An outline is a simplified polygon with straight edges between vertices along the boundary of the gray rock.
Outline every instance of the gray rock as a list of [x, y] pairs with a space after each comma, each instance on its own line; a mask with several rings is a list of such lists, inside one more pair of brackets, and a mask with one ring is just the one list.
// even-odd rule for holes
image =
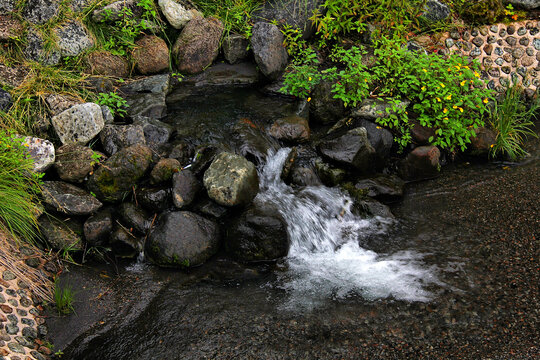
[[263, 75], [272, 80], [277, 79], [282, 73], [287, 65], [288, 55], [283, 43], [284, 38], [283, 35], [276, 25], [263, 22], [258, 22], [253, 26], [252, 33], [251, 44], [255, 60]]
[[208, 68], [203, 72], [194, 76], [184, 79], [182, 83], [196, 86], [219, 85], [247, 85], [256, 84], [259, 80], [259, 75], [254, 64], [250, 63], [243, 63], [232, 65], [224, 63], [218, 63]]
[[56, 250], [68, 250], [79, 251], [83, 249], [82, 238], [82, 224], [79, 223], [72, 219], [62, 221], [45, 215], [42, 215], [38, 221], [40, 230], [45, 239], [52, 248]]
[[355, 185], [356, 189], [365, 191], [366, 195], [370, 197], [375, 198], [380, 201], [387, 202], [392, 202], [398, 200], [403, 196], [405, 184], [403, 180], [395, 175], [384, 175], [382, 174], [377, 176], [360, 180]]
[[[371, 121], [375, 121], [380, 118], [388, 117], [388, 111], [391, 112], [392, 104], [389, 102], [381, 101], [383, 100], [365, 99], [359, 106], [352, 110], [351, 116], [360, 118], [364, 118]], [[398, 104], [398, 107], [402, 108], [407, 108], [410, 102], [406, 100], [402, 101]]]
[[109, 107], [105, 105], [102, 105], [101, 108], [104, 121], [105, 124], [110, 124], [114, 123], [114, 117]]
[[128, 83], [119, 88], [119, 94], [126, 100], [128, 105], [127, 112], [129, 116], [134, 117], [139, 115], [157, 119], [164, 117], [167, 109], [166, 102], [166, 96], [171, 90], [169, 74], [158, 75], [150, 76], [139, 80], [135, 80]]
[[174, 130], [172, 126], [158, 120], [142, 116], [134, 116], [133, 119], [133, 125], [141, 126], [143, 130], [146, 145], [150, 147], [151, 149], [156, 150], [159, 146], [168, 142]]
[[16, 1], [14, 0], [4, 0], [0, 1], [0, 14], [7, 14], [13, 11], [15, 8]]
[[246, 205], [250, 203], [259, 191], [258, 175], [254, 165], [243, 157], [230, 153], [224, 152], [216, 156], [216, 157], [204, 175], [203, 181], [208, 193], [209, 197], [220, 205], [227, 206]]
[[421, 146], [416, 148], [411, 152], [407, 156], [400, 164], [398, 169], [400, 177], [406, 180], [420, 180], [433, 178], [438, 176], [440, 171], [439, 159], [440, 155], [440, 150], [434, 146]]
[[142, 206], [148, 210], [156, 213], [160, 213], [169, 208], [172, 207], [171, 194], [171, 189], [167, 187], [161, 187], [159, 188], [144, 188], [140, 189], [136, 192], [136, 196], [138, 201]]
[[31, 23], [36, 24], [42, 24], [46, 22], [58, 14], [59, 7], [60, 3], [58, 0], [28, 0], [22, 12], [22, 17]]
[[100, 106], [94, 103], [86, 103], [84, 104], [76, 105], [52, 118], [52, 123], [57, 134], [62, 144], [67, 144], [74, 143], [84, 145], [96, 136], [104, 128], [104, 122]]
[[94, 215], [88, 218], [83, 225], [84, 237], [87, 243], [91, 246], [105, 246], [108, 242], [109, 237], [113, 229], [113, 220], [112, 213], [110, 209], [101, 209]]
[[173, 0], [159, 0], [158, 4], [170, 25], [176, 29], [180, 29], [186, 25], [189, 21], [197, 17], [203, 17], [203, 15], [197, 10], [193, 8], [188, 8], [188, 7]]
[[104, 160], [104, 156], [85, 146], [74, 144], [70, 144], [59, 147], [56, 151], [56, 161], [54, 165], [59, 178], [68, 182], [78, 183], [82, 182], [99, 162]]
[[83, 190], [73, 185], [60, 181], [45, 181], [42, 185], [42, 191], [43, 201], [47, 210], [51, 210], [69, 215], [81, 216], [82, 215], [89, 215], [96, 212], [102, 205], [100, 201]]
[[216, 223], [191, 212], [183, 211], [163, 213], [158, 220], [157, 226], [152, 230], [145, 247], [145, 254], [150, 261], [160, 266], [185, 268], [202, 264], [218, 251], [220, 238], [219, 229]]
[[304, 142], [309, 140], [310, 134], [310, 130], [309, 125], [307, 119], [296, 115], [292, 115], [275, 121], [269, 130], [269, 134], [277, 139], [284, 141], [300, 142]]
[[223, 44], [222, 46], [225, 59], [231, 64], [235, 64], [240, 62], [248, 57], [249, 53], [248, 49], [249, 43], [248, 39], [241, 35], [237, 34], [230, 34], [223, 40]]
[[178, 69], [181, 73], [195, 74], [201, 72], [206, 67], [212, 64], [219, 52], [219, 45], [223, 29], [223, 25], [220, 20], [213, 18], [195, 18], [188, 23], [183, 29], [173, 47], [172, 52], [177, 61]]
[[364, 198], [355, 202], [355, 210], [365, 216], [381, 217], [388, 219], [393, 219], [394, 217], [389, 207], [373, 199], [369, 198]]
[[225, 217], [229, 213], [229, 209], [225, 207], [219, 205], [210, 199], [207, 198], [197, 202], [193, 205], [196, 211], [213, 218], [217, 219], [221, 219]]
[[540, 7], [540, 1], [538, 0], [508, 0], [507, 2], [512, 4], [523, 8], [529, 10], [535, 9]]
[[138, 207], [132, 203], [127, 202], [121, 204], [118, 209], [118, 215], [123, 224], [127, 225], [131, 232], [136, 231], [141, 234], [146, 234], [149, 229], [151, 225], [152, 219], [144, 210]]
[[55, 29], [54, 31], [58, 39], [57, 44], [62, 56], [70, 56], [74, 57], [79, 55], [86, 50], [94, 46], [94, 42], [83, 24], [77, 21], [68, 21], [68, 22]]
[[387, 158], [390, 154], [393, 143], [393, 136], [391, 132], [384, 128], [368, 120], [364, 119], [358, 119], [357, 126], [366, 128], [368, 139], [370, 143], [373, 147], [379, 156], [383, 159]]
[[173, 175], [173, 185], [172, 192], [173, 202], [176, 207], [180, 209], [186, 208], [192, 204], [195, 199], [197, 194], [201, 188], [201, 185], [199, 181], [191, 171], [187, 170], [183, 170]]
[[112, 250], [116, 256], [124, 258], [134, 258], [138, 256], [144, 249], [144, 245], [143, 240], [137, 237], [125, 228], [116, 224], [113, 232], [111, 233], [109, 241]]
[[155, 165], [150, 174], [150, 182], [153, 184], [158, 184], [168, 182], [172, 179], [175, 174], [179, 172], [181, 168], [180, 164], [177, 159], [169, 158], [160, 159], [156, 165]]
[[12, 39], [21, 36], [24, 29], [22, 23], [17, 18], [10, 15], [0, 15], [0, 41], [8, 41]]
[[287, 224], [276, 208], [268, 204], [259, 204], [249, 208], [233, 221], [227, 228], [225, 239], [225, 247], [228, 253], [237, 260], [242, 262], [263, 261], [272, 260], [286, 256], [289, 248], [289, 238], [287, 230]]
[[72, 0], [70, 6], [71, 10], [74, 12], [79, 12], [83, 10], [89, 6], [92, 1], [93, 0]]
[[42, 63], [44, 65], [57, 65], [60, 61], [61, 55], [60, 51], [56, 49], [52, 49], [49, 51], [45, 51], [44, 46], [44, 41], [40, 35], [34, 30], [30, 30], [27, 35], [27, 40], [25, 49], [23, 51], [24, 56], [29, 60], [30, 60]]
[[370, 172], [375, 168], [374, 161], [376, 152], [370, 143], [367, 136], [367, 132], [365, 128], [361, 127], [350, 130], [345, 134], [335, 139], [323, 141], [319, 146], [320, 153], [329, 159], [344, 165], [351, 166], [363, 172]]
[[88, 189], [96, 194], [99, 199], [103, 201], [115, 202], [121, 200], [126, 192], [131, 191], [133, 187], [137, 182], [147, 171], [151, 163], [152, 157], [152, 153], [150, 149], [143, 145], [135, 145], [119, 151], [106, 161], [93, 173], [88, 182]]
[[53, 145], [50, 141], [34, 137], [24, 137], [23, 144], [27, 147], [27, 151], [34, 161], [33, 168], [34, 172], [43, 172], [47, 170], [50, 166], [54, 164], [55, 160], [55, 150]]
[[8, 112], [11, 107], [13, 103], [10, 93], [5, 90], [0, 88], [0, 111]]
[[108, 155], [113, 155], [122, 149], [133, 145], [140, 144], [145, 145], [146, 143], [144, 133], [142, 126], [136, 125], [105, 125], [100, 133], [100, 138], [103, 148]]
[[142, 14], [142, 8], [137, 6], [138, 0], [119, 0], [103, 7], [99, 9], [94, 10], [92, 16], [92, 20], [95, 22], [108, 22], [112, 23], [122, 18], [124, 13], [125, 9], [131, 10], [134, 18], [139, 18]]
[[66, 95], [56, 94], [49, 94], [45, 96], [45, 100], [49, 108], [49, 110], [52, 116], [55, 116], [68, 109], [75, 105], [83, 103], [78, 99], [74, 97]]
[[450, 14], [450, 10], [448, 6], [444, 4], [437, 0], [428, 0], [425, 5], [424, 10], [423, 17], [429, 21], [434, 22], [440, 21], [446, 19]]

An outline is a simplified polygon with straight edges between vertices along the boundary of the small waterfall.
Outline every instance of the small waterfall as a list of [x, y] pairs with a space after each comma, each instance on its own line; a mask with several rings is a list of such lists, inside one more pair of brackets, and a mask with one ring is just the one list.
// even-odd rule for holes
[[283, 182], [280, 175], [290, 149], [284, 148], [273, 154], [269, 154], [266, 165], [260, 169], [260, 192], [255, 201], [272, 203], [276, 205], [287, 223], [291, 242], [287, 260], [288, 270], [280, 276], [280, 286], [290, 294], [290, 307], [312, 307], [329, 298], [342, 299], [358, 295], [370, 300], [393, 297], [394, 299], [410, 301], [428, 301], [432, 295], [424, 286], [438, 282], [430, 270], [423, 267], [420, 255], [413, 252], [403, 252], [384, 256], [363, 248], [358, 244], [364, 235], [383, 232], [393, 221], [380, 218], [370, 219], [363, 219], [353, 214], [351, 210], [353, 200], [337, 189], [322, 186], [294, 189]]

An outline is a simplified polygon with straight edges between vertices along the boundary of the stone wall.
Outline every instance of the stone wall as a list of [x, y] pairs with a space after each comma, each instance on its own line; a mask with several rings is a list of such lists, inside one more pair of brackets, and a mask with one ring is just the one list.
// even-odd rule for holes
[[488, 88], [502, 92], [505, 86], [509, 84], [511, 79], [522, 84], [529, 96], [533, 95], [540, 86], [540, 30], [538, 21], [525, 21], [506, 24], [496, 24], [468, 30], [445, 33], [439, 42], [443, 47], [442, 54], [455, 53], [464, 55], [481, 63], [483, 69], [482, 78], [487, 81]]

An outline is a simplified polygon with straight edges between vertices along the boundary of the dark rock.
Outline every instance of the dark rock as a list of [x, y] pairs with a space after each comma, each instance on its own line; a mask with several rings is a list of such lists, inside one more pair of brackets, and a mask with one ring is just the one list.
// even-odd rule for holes
[[216, 219], [221, 219], [227, 215], [229, 211], [229, 209], [225, 207], [221, 206], [213, 201], [207, 198], [204, 199], [193, 204], [196, 211]]
[[173, 132], [172, 126], [161, 121], [147, 117], [141, 116], [134, 116], [133, 119], [133, 125], [141, 126], [143, 130], [144, 134], [145, 141], [147, 146], [154, 150], [158, 150], [161, 145], [166, 144], [169, 140]]
[[132, 81], [119, 88], [119, 93], [127, 102], [128, 106], [127, 111], [128, 115], [132, 117], [141, 116], [157, 119], [165, 117], [167, 108], [165, 100], [167, 95], [171, 90], [169, 74], [162, 75], [156, 75], [137, 80]]
[[83, 145], [87, 143], [100, 133], [104, 126], [104, 122], [101, 107], [94, 103], [86, 103], [73, 106], [52, 118], [52, 123], [56, 133], [63, 144], [69, 144], [73, 143]]
[[57, 40], [57, 45], [61, 53], [62, 58], [67, 56], [76, 57], [86, 50], [94, 46], [94, 42], [89, 34], [88, 30], [84, 26], [83, 24], [78, 21], [69, 21], [54, 29]]
[[202, 264], [218, 251], [220, 237], [218, 225], [214, 222], [191, 212], [183, 211], [163, 213], [158, 220], [157, 226], [152, 230], [145, 247], [145, 252], [148, 259], [152, 262], [160, 266], [169, 267], [179, 267], [181, 268], [195, 266]]
[[185, 143], [180, 143], [175, 146], [171, 151], [168, 157], [171, 158], [178, 160], [182, 168], [183, 167], [184, 167], [192, 162], [194, 156], [194, 152], [192, 147], [189, 144]]
[[450, 11], [449, 7], [445, 4], [437, 0], [428, 0], [425, 5], [423, 14], [421, 15], [430, 22], [435, 22], [440, 21], [446, 19], [450, 15]]
[[435, 138], [435, 129], [426, 126], [422, 126], [418, 121], [414, 120], [410, 122], [412, 123], [411, 131], [411, 135], [416, 144], [426, 145], [430, 144], [429, 139], [431, 137]]
[[60, 181], [45, 181], [41, 186], [43, 199], [46, 209], [55, 211], [69, 215], [74, 215], [78, 216], [83, 215], [89, 215], [96, 212], [102, 205], [102, 203], [92, 196], [83, 190], [73, 185]]
[[332, 88], [332, 82], [324, 81], [316, 85], [312, 93], [312, 99], [309, 107], [310, 117], [314, 122], [322, 124], [330, 124], [334, 123], [345, 116], [346, 110], [341, 100], [333, 98], [334, 94], [331, 92]]
[[388, 130], [368, 120], [364, 119], [360, 119], [354, 124], [360, 127], [364, 127], [366, 129], [369, 142], [375, 150], [381, 159], [386, 159], [389, 155], [394, 142], [392, 133]]
[[283, 44], [284, 37], [280, 30], [275, 25], [263, 22], [258, 22], [253, 26], [252, 33], [251, 44], [255, 59], [255, 60], [263, 75], [272, 80], [276, 79], [281, 75], [287, 64], [288, 56], [287, 52]]
[[111, 233], [109, 241], [111, 248], [115, 255], [120, 257], [127, 258], [134, 258], [138, 256], [140, 252], [142, 252], [144, 248], [144, 244], [142, 240], [134, 235], [129, 230], [124, 227], [115, 224], [115, 230]]
[[508, 36], [506, 39], [507, 44], [512, 47], [516, 45], [517, 41], [517, 39], [513, 36]]
[[421, 146], [416, 148], [411, 152], [407, 156], [401, 163], [399, 167], [399, 173], [402, 178], [406, 180], [420, 180], [433, 178], [439, 176], [440, 167], [439, 163], [440, 151], [436, 146]]
[[118, 215], [122, 223], [126, 225], [130, 230], [130, 232], [136, 231], [141, 234], [146, 234], [150, 228], [152, 220], [150, 216], [142, 209], [138, 207], [135, 204], [128, 202], [121, 204], [118, 209]]
[[[389, 113], [392, 113], [392, 108], [394, 105], [389, 101], [366, 99], [359, 106], [352, 110], [351, 116], [358, 118], [363, 118], [367, 120], [374, 121], [378, 119], [388, 117]], [[400, 102], [397, 106], [402, 109], [407, 108], [410, 102], [405, 100]]]
[[280, 175], [280, 178], [285, 182], [287, 182], [289, 178], [294, 165], [297, 161], [298, 157], [298, 151], [297, 147], [292, 147], [292, 148], [287, 157], [284, 163], [282, 171]]
[[33, 171], [38, 172], [45, 172], [50, 166], [54, 164], [55, 160], [55, 150], [53, 145], [50, 141], [39, 138], [29, 136], [24, 138], [23, 143], [29, 156], [33, 159]]
[[219, 50], [219, 44], [223, 30], [223, 24], [218, 20], [214, 18], [195, 18], [188, 22], [181, 33], [173, 47], [172, 52], [177, 62], [178, 70], [184, 73], [193, 74], [200, 72], [214, 61], [218, 54]]
[[94, 173], [90, 178], [88, 182], [88, 189], [96, 194], [98, 198], [104, 201], [115, 202], [121, 200], [125, 193], [130, 191], [139, 179], [145, 174], [149, 167], [152, 159], [152, 152], [148, 147], [141, 145], [134, 145], [134, 146], [124, 149], [114, 155], [102, 164]]
[[21, 37], [23, 30], [23, 26], [21, 22], [17, 18], [10, 15], [0, 15], [0, 41], [8, 41], [13, 38]]
[[259, 189], [258, 177], [256, 169], [254, 165], [243, 157], [233, 154], [224, 152], [216, 156], [210, 167], [205, 172], [203, 181], [210, 198], [219, 204], [225, 206], [248, 205], [257, 194]]
[[393, 219], [394, 217], [389, 207], [381, 203], [376, 200], [368, 198], [366, 198], [355, 202], [355, 208], [356, 212], [366, 216], [380, 217], [388, 219]]
[[8, 112], [11, 107], [13, 103], [11, 95], [7, 91], [0, 88], [0, 111]]
[[269, 134], [277, 139], [284, 141], [300, 142], [304, 142], [309, 140], [310, 134], [310, 130], [309, 125], [307, 119], [296, 115], [292, 115], [275, 121], [269, 130]]
[[30, 22], [34, 24], [42, 24], [46, 22], [58, 14], [60, 2], [56, 0], [28, 0], [22, 12], [23, 18]]
[[169, 69], [169, 50], [167, 45], [164, 40], [154, 35], [147, 35], [135, 42], [136, 48], [133, 52], [133, 60], [139, 72], [144, 75], [151, 74], [155, 74]]
[[269, 205], [265, 204], [251, 207], [244, 212], [227, 227], [225, 241], [225, 247], [228, 253], [237, 260], [243, 262], [262, 261], [273, 260], [287, 255], [289, 244], [289, 238], [287, 230], [287, 225], [277, 209]]
[[403, 195], [405, 182], [395, 175], [382, 175], [382, 174], [375, 177], [361, 180], [355, 184], [355, 188], [361, 190], [365, 191], [366, 195], [370, 197], [375, 198], [380, 201], [387, 202], [392, 202], [400, 199]]
[[496, 134], [491, 130], [484, 127], [479, 127], [481, 128], [475, 129], [476, 136], [471, 138], [471, 143], [468, 148], [473, 156], [486, 157], [488, 156], [490, 152], [492, 147], [496, 142]]
[[209, 146], [205, 146], [198, 148], [194, 157], [194, 160], [191, 165], [190, 170], [197, 176], [202, 176], [203, 174], [208, 168], [214, 160], [220, 150], [217, 147], [210, 145]]
[[181, 168], [180, 163], [175, 159], [169, 158], [165, 158], [167, 159], [162, 159], [155, 165], [150, 174], [150, 182], [153, 184], [157, 184], [169, 182], [173, 177], [174, 174], [179, 172]]
[[107, 244], [110, 235], [113, 229], [113, 220], [112, 213], [110, 209], [101, 209], [96, 214], [88, 218], [84, 224], [83, 229], [84, 233], [84, 237], [89, 246], [103, 246]]
[[297, 165], [292, 168], [287, 183], [303, 187], [304, 186], [318, 186], [322, 185], [322, 183], [313, 167], [311, 166], [305, 166]]
[[375, 166], [374, 162], [376, 151], [371, 145], [367, 137], [367, 130], [361, 127], [350, 130], [345, 134], [335, 139], [323, 141], [319, 146], [319, 150], [323, 155], [331, 160], [335, 161], [344, 165], [351, 166], [363, 172], [369, 172], [374, 170]]
[[318, 158], [315, 162], [315, 167], [317, 171], [318, 176], [325, 185], [330, 187], [335, 186], [343, 182], [346, 178], [347, 174], [344, 170], [339, 168], [333, 167], [327, 163], [325, 163], [322, 159]]
[[322, 185], [321, 181], [317, 175], [313, 164], [313, 160], [317, 155], [315, 151], [311, 147], [299, 146], [292, 149], [285, 163], [281, 176], [282, 179], [285, 183], [300, 186], [317, 186]]
[[241, 118], [235, 125], [233, 128], [233, 137], [236, 147], [241, 155], [256, 163], [260, 163], [264, 162], [269, 150], [277, 148], [277, 143], [264, 134], [263, 129], [249, 119], [247, 118]]
[[201, 73], [184, 79], [182, 83], [197, 86], [220, 85], [251, 85], [257, 83], [259, 79], [259, 74], [254, 64], [250, 63], [243, 63], [232, 65], [224, 63], [219, 63], [211, 66]]
[[64, 181], [78, 183], [82, 182], [99, 162], [104, 160], [104, 157], [99, 154], [88, 147], [75, 144], [70, 144], [59, 147], [56, 151], [56, 160], [54, 166], [59, 177]]
[[93, 52], [87, 56], [88, 69], [91, 74], [96, 75], [124, 78], [128, 77], [130, 72], [129, 68], [129, 64], [127, 60], [122, 57], [115, 55], [105, 51], [101, 51], [99, 52]]
[[225, 59], [231, 64], [235, 64], [240, 62], [247, 58], [249, 54], [248, 48], [249, 44], [249, 40], [244, 37], [244, 36], [236, 34], [228, 34], [223, 41], [223, 51]]
[[40, 230], [45, 239], [52, 248], [56, 250], [67, 250], [78, 251], [83, 249], [82, 238], [82, 224], [72, 219], [62, 221], [45, 215], [42, 215], [38, 221]]
[[28, 33], [26, 39], [26, 46], [23, 51], [23, 53], [26, 59], [38, 62], [44, 65], [56, 65], [60, 62], [61, 54], [58, 49], [53, 49], [49, 51], [45, 51], [44, 46], [44, 41], [41, 35], [35, 30], [31, 29]]
[[171, 199], [171, 188], [159, 187], [161, 188], [144, 188], [140, 189], [136, 192], [136, 196], [139, 203], [145, 208], [155, 213], [159, 213], [169, 208], [173, 205]]
[[144, 133], [142, 127], [138, 125], [113, 125], [109, 124], [104, 126], [103, 130], [100, 133], [100, 138], [103, 148], [108, 155], [112, 155], [127, 147], [138, 144], [146, 145]]
[[172, 192], [173, 202], [176, 207], [180, 209], [190, 206], [194, 200], [197, 194], [201, 188], [200, 182], [190, 170], [183, 170], [173, 175], [173, 185]]

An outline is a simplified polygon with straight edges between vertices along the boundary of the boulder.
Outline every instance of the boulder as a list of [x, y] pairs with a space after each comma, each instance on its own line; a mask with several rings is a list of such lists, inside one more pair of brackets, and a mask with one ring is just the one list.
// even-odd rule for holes
[[[352, 110], [351, 115], [352, 117], [361, 118], [375, 122], [380, 118], [384, 118], [388, 117], [388, 114], [392, 112], [392, 108], [393, 104], [391, 102], [378, 99], [365, 99], [362, 103]], [[398, 107], [403, 109], [407, 108], [410, 102], [406, 100], [399, 102]]]
[[41, 35], [34, 29], [29, 29], [26, 39], [26, 46], [23, 51], [24, 56], [29, 60], [33, 61], [38, 62], [44, 65], [56, 65], [60, 63], [61, 54], [58, 49], [51, 49], [47, 52], [44, 48], [44, 41]]
[[202, 18], [203, 16], [199, 11], [193, 8], [190, 8], [184, 4], [179, 3], [172, 0], [159, 0], [158, 3], [161, 9], [163, 14], [166, 18], [170, 25], [176, 29], [180, 29], [186, 25], [189, 21], [195, 18]]
[[179, 162], [175, 159], [169, 158], [160, 159], [156, 165], [155, 165], [150, 174], [150, 182], [153, 184], [158, 184], [163, 183], [170, 182], [174, 175], [180, 171], [181, 167]]
[[8, 41], [13, 38], [19, 37], [22, 35], [23, 27], [22, 23], [15, 17], [11, 15], [0, 15], [0, 41]]
[[265, 161], [267, 154], [270, 149], [274, 150], [278, 148], [277, 142], [273, 141], [267, 136], [264, 133], [260, 127], [247, 118], [241, 118], [235, 125], [233, 128], [232, 134], [235, 145], [241, 155], [257, 163], [261, 163]]
[[27, 0], [24, 8], [22, 12], [22, 17], [29, 22], [35, 24], [42, 24], [46, 22], [58, 14], [59, 9], [60, 1], [56, 0]]
[[438, 176], [440, 171], [439, 159], [440, 157], [440, 150], [434, 146], [420, 146], [411, 151], [404, 160], [400, 163], [399, 170], [400, 177], [406, 180], [417, 180], [430, 179]]
[[190, 170], [183, 170], [173, 175], [173, 185], [172, 192], [173, 202], [176, 207], [180, 209], [190, 206], [193, 202], [197, 194], [201, 188], [200, 182]]
[[82, 236], [82, 224], [72, 219], [67, 219], [63, 221], [43, 214], [38, 220], [39, 228], [42, 235], [49, 245], [55, 250], [60, 250], [79, 251], [83, 249]]
[[100, 51], [98, 52], [93, 52], [87, 56], [86, 61], [88, 65], [88, 70], [91, 74], [96, 75], [116, 77], [121, 78], [125, 78], [129, 76], [130, 70], [128, 61], [124, 58], [110, 53], [105, 51]]
[[16, 1], [14, 0], [4, 0], [0, 1], [0, 14], [6, 14], [10, 13], [15, 10]]
[[360, 180], [354, 185], [356, 189], [361, 190], [368, 196], [383, 202], [391, 202], [399, 200], [403, 197], [405, 183], [402, 179], [395, 175], [387, 175], [381, 174], [377, 176]]
[[142, 15], [142, 7], [137, 6], [138, 2], [137, 0], [119, 0], [105, 6], [101, 8], [94, 10], [92, 14], [92, 20], [95, 22], [106, 22], [113, 23], [119, 20], [124, 16], [126, 10], [130, 10], [132, 14], [131, 17], [138, 18]]
[[388, 130], [368, 120], [364, 119], [360, 119], [356, 122], [357, 126], [366, 128], [368, 139], [370, 143], [377, 153], [381, 159], [386, 159], [390, 154], [394, 141], [392, 133]]
[[332, 83], [328, 81], [323, 81], [314, 87], [311, 97], [312, 99], [309, 106], [310, 118], [315, 122], [321, 124], [330, 124], [334, 123], [345, 116], [346, 110], [342, 101], [333, 97], [335, 93], [332, 93]]
[[300, 186], [316, 186], [323, 185], [317, 174], [313, 165], [313, 160], [317, 155], [315, 151], [311, 147], [305, 146], [299, 146], [293, 148], [289, 154], [284, 166], [281, 176], [282, 179], [285, 183]]
[[144, 244], [143, 240], [137, 237], [125, 228], [115, 223], [114, 229], [110, 236], [109, 242], [112, 250], [116, 256], [124, 258], [135, 258], [142, 252], [144, 248]]
[[449, 17], [451, 12], [449, 7], [445, 4], [437, 0], [428, 0], [424, 6], [424, 11], [422, 15], [423, 18], [430, 22], [436, 22], [444, 20]]
[[158, 150], [159, 146], [168, 143], [169, 140], [174, 130], [172, 126], [158, 120], [142, 116], [133, 116], [133, 125], [141, 126], [143, 130], [144, 134], [144, 138], [147, 146], [154, 150]]
[[84, 145], [94, 138], [104, 128], [104, 121], [100, 106], [94, 103], [86, 103], [74, 106], [53, 117], [52, 122], [54, 128], [62, 144], [68, 144], [72, 143]]
[[5, 90], [1, 88], [0, 89], [0, 111], [8, 112], [12, 105], [13, 105], [13, 101], [11, 96], [10, 93]]
[[89, 215], [94, 213], [102, 207], [102, 203], [85, 191], [73, 185], [60, 181], [46, 181], [41, 185], [42, 190], [43, 201], [47, 210], [51, 210], [69, 215], [80, 216]]
[[193, 161], [194, 153], [192, 146], [185, 142], [175, 145], [167, 157], [178, 160], [181, 166], [181, 167], [185, 167]]
[[155, 213], [159, 213], [173, 206], [171, 199], [171, 189], [167, 187], [160, 187], [158, 188], [145, 188], [139, 189], [136, 193], [136, 197], [138, 202], [146, 209]]
[[99, 162], [104, 160], [104, 156], [85, 146], [74, 144], [60, 146], [56, 151], [56, 160], [54, 166], [59, 177], [63, 180], [68, 182], [79, 183], [83, 182], [93, 169]]
[[25, 137], [23, 141], [23, 145], [27, 148], [28, 153], [32, 158], [34, 162], [33, 167], [34, 172], [45, 172], [48, 168], [54, 164], [55, 160], [55, 152], [54, 145], [50, 141], [39, 138], [33, 137]]
[[231, 64], [235, 64], [240, 62], [244, 60], [248, 57], [249, 53], [248, 47], [250, 41], [243, 36], [238, 34], [232, 34], [232, 33], [225, 37], [222, 45], [224, 56], [227, 62]]
[[84, 25], [78, 21], [68, 21], [54, 30], [54, 32], [57, 38], [57, 45], [61, 53], [62, 57], [70, 56], [75, 57], [79, 55], [86, 50], [94, 46], [94, 41], [93, 41]]
[[536, 9], [540, 7], [540, 2], [537, 0], [509, 0], [505, 2], [509, 3], [525, 9], [528, 10]]
[[122, 149], [134, 145], [139, 144], [146, 145], [143, 128], [138, 125], [113, 125], [109, 124], [104, 126], [102, 131], [100, 133], [100, 138], [103, 148], [108, 155], [113, 155]]
[[218, 55], [221, 36], [223, 32], [223, 25], [220, 20], [213, 18], [194, 18], [185, 26], [173, 47], [172, 52], [177, 62], [178, 70], [183, 73], [193, 74], [201, 72], [206, 67], [212, 64]]
[[48, 106], [50, 114], [53, 116], [55, 116], [68, 109], [74, 106], [82, 103], [82, 101], [72, 96], [59, 94], [49, 94], [45, 96], [45, 100]]
[[375, 157], [376, 151], [370, 143], [367, 136], [366, 128], [360, 127], [350, 130], [341, 136], [331, 140], [322, 141], [319, 145], [319, 150], [322, 155], [329, 159], [344, 165], [351, 166], [362, 172], [368, 172], [372, 171], [379, 165], [375, 163]]
[[471, 142], [468, 149], [473, 156], [483, 157], [487, 157], [496, 141], [497, 136], [493, 131], [484, 127], [481, 127], [475, 130], [476, 136], [471, 138]]
[[284, 39], [283, 35], [277, 26], [269, 23], [259, 22], [253, 26], [252, 32], [251, 45], [255, 60], [263, 75], [272, 80], [277, 79], [282, 73], [287, 65], [288, 55], [283, 43]]
[[346, 179], [347, 173], [342, 169], [334, 167], [329, 164], [325, 162], [320, 158], [315, 160], [315, 166], [318, 176], [323, 183], [327, 186], [331, 187], [336, 186], [341, 183]]
[[107, 245], [110, 235], [113, 229], [113, 220], [112, 213], [110, 209], [101, 209], [94, 215], [88, 218], [83, 225], [84, 237], [89, 246], [103, 246]]
[[143, 78], [144, 79], [130, 81], [119, 88], [119, 95], [123, 97], [126, 101], [128, 106], [127, 111], [128, 116], [134, 117], [141, 116], [157, 119], [165, 117], [167, 108], [166, 101], [166, 97], [171, 90], [169, 73], [161, 75], [155, 75]]
[[269, 131], [269, 134], [279, 140], [293, 142], [304, 142], [309, 140], [310, 134], [310, 130], [309, 125], [307, 119], [296, 115], [292, 115], [275, 121], [272, 125]]
[[147, 35], [135, 42], [136, 48], [133, 52], [132, 57], [136, 67], [139, 72], [144, 75], [155, 74], [169, 69], [169, 50], [166, 42], [162, 39], [154, 35]]
[[219, 204], [225, 206], [248, 205], [257, 194], [259, 189], [258, 175], [255, 166], [243, 157], [234, 154], [223, 152], [217, 156], [204, 174], [203, 182], [210, 198]]
[[424, 145], [429, 145], [429, 137], [435, 137], [436, 134], [434, 129], [426, 126], [422, 126], [418, 120], [412, 120], [411, 123], [412, 126], [410, 130], [413, 141], [417, 144]]
[[138, 207], [134, 204], [129, 202], [126, 202], [121, 204], [118, 208], [117, 212], [120, 219], [123, 224], [125, 224], [131, 233], [135, 231], [143, 235], [147, 233], [150, 228], [152, 222], [152, 218], [142, 209]]
[[244, 212], [227, 227], [225, 239], [225, 247], [228, 253], [237, 260], [242, 262], [263, 261], [274, 260], [286, 256], [289, 248], [289, 238], [287, 230], [287, 224], [276, 208], [268, 204], [261, 204], [256, 206], [252, 206]]
[[220, 235], [218, 226], [215, 222], [202, 217], [194, 213], [185, 211], [177, 211], [162, 214], [159, 218], [156, 226], [151, 232], [145, 247], [145, 254], [150, 261], [160, 266], [182, 268], [196, 266], [203, 263], [216, 253], [219, 247]]
[[151, 164], [152, 156], [152, 152], [148, 147], [139, 144], [124, 149], [113, 155], [98, 168], [89, 179], [88, 184], [88, 189], [96, 194], [101, 201], [116, 202], [122, 199], [126, 192], [131, 191], [133, 187], [137, 182], [146, 172]]

